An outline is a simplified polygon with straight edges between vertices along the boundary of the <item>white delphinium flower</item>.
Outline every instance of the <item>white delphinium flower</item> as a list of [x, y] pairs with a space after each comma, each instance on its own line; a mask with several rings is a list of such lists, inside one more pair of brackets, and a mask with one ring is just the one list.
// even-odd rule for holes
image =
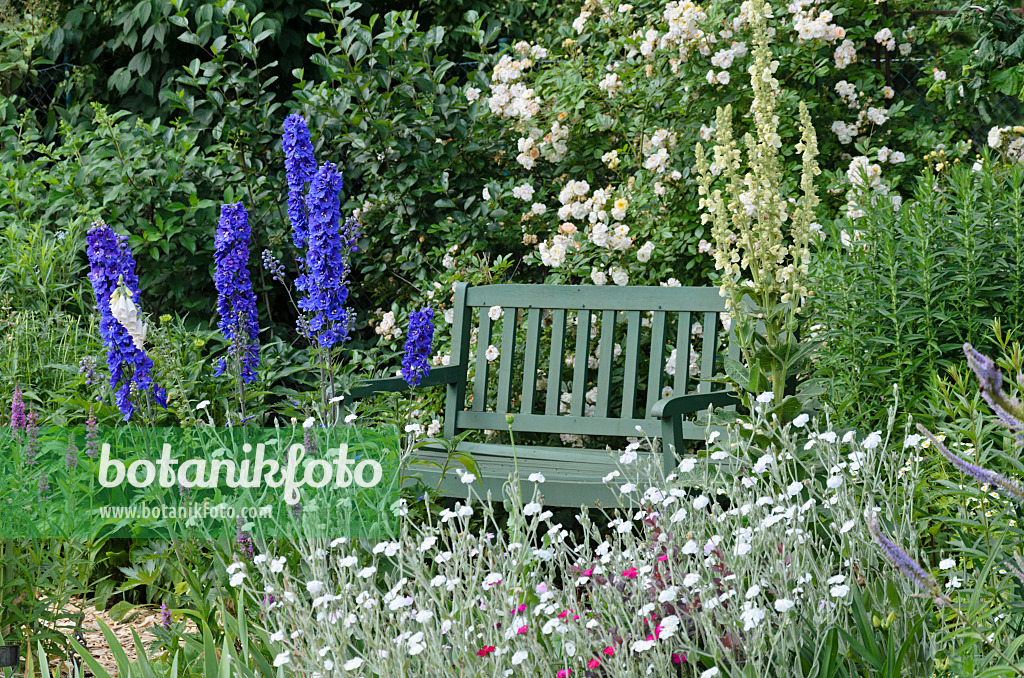
[[137, 349], [143, 350], [148, 329], [140, 316], [139, 311], [131, 298], [131, 294], [125, 286], [119, 284], [110, 297], [110, 309], [112, 316], [125, 328]]

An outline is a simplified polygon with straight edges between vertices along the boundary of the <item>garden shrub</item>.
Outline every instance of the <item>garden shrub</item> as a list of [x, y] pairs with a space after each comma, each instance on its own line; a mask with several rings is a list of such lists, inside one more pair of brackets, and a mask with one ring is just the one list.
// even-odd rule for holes
[[880, 399], [893, 383], [898, 384], [908, 413], [924, 414], [931, 380], [959, 362], [962, 343], [969, 341], [985, 351], [992, 347], [991, 323], [998, 318], [1009, 337], [1020, 337], [1024, 327], [1024, 165], [994, 166], [988, 161], [984, 170], [958, 166], [940, 174], [924, 173], [911, 200], [895, 211], [887, 202], [865, 207], [866, 216], [852, 221], [837, 221], [816, 262], [816, 312], [824, 342], [815, 366], [815, 374], [829, 385], [830, 399], [841, 415], [851, 420], [870, 421], [877, 415]]

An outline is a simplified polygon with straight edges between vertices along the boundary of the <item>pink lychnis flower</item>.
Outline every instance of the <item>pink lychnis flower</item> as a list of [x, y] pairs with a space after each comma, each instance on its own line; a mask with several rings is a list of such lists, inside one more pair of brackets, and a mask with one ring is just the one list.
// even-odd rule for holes
[[572, 669], [562, 669], [557, 672], [556, 678], [568, 678], [572, 673]]
[[496, 648], [493, 646], [485, 646], [478, 650], [476, 654], [479, 656], [484, 657], [488, 654], [494, 652]]
[[638, 570], [634, 567], [630, 568], [622, 572], [622, 576], [629, 578], [636, 578], [638, 575]]
[[522, 635], [520, 634], [525, 634], [527, 633], [529, 628], [528, 625], [524, 625], [517, 630], [517, 634]]
[[596, 659], [592, 659], [588, 662], [587, 667], [591, 669], [597, 668], [600, 664], [599, 660], [595, 658]]

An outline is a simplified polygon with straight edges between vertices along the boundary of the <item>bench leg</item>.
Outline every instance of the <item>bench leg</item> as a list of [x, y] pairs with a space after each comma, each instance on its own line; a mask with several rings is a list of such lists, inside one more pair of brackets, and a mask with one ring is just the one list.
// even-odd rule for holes
[[682, 430], [682, 416], [678, 416], [665, 417], [661, 419], [661, 435], [663, 450], [663, 471], [666, 476], [672, 473], [676, 468], [678, 464], [678, 455], [681, 454]]

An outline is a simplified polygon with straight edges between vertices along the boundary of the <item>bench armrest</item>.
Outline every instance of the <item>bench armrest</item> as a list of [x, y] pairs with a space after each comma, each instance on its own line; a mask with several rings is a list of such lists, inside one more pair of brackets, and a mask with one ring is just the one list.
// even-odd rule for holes
[[650, 415], [653, 418], [667, 418], [704, 411], [710, 406], [723, 407], [740, 404], [739, 400], [734, 391], [718, 391], [709, 393], [672, 396], [659, 400], [652, 407]]
[[[396, 392], [402, 392], [410, 390], [409, 386], [401, 376], [363, 381], [348, 393], [347, 397], [354, 399], [365, 397], [379, 393]], [[432, 367], [427, 375], [423, 377], [419, 387], [428, 387], [437, 385], [458, 383], [465, 378], [465, 369], [457, 365], [450, 365], [441, 367]]]
[[707, 410], [709, 406], [724, 407], [741, 403], [733, 391], [718, 391], [708, 393], [674, 396], [657, 401], [650, 410], [650, 417], [661, 420], [664, 471], [666, 475], [674, 471], [678, 463], [676, 455], [683, 449], [684, 440], [683, 431], [683, 415]]

